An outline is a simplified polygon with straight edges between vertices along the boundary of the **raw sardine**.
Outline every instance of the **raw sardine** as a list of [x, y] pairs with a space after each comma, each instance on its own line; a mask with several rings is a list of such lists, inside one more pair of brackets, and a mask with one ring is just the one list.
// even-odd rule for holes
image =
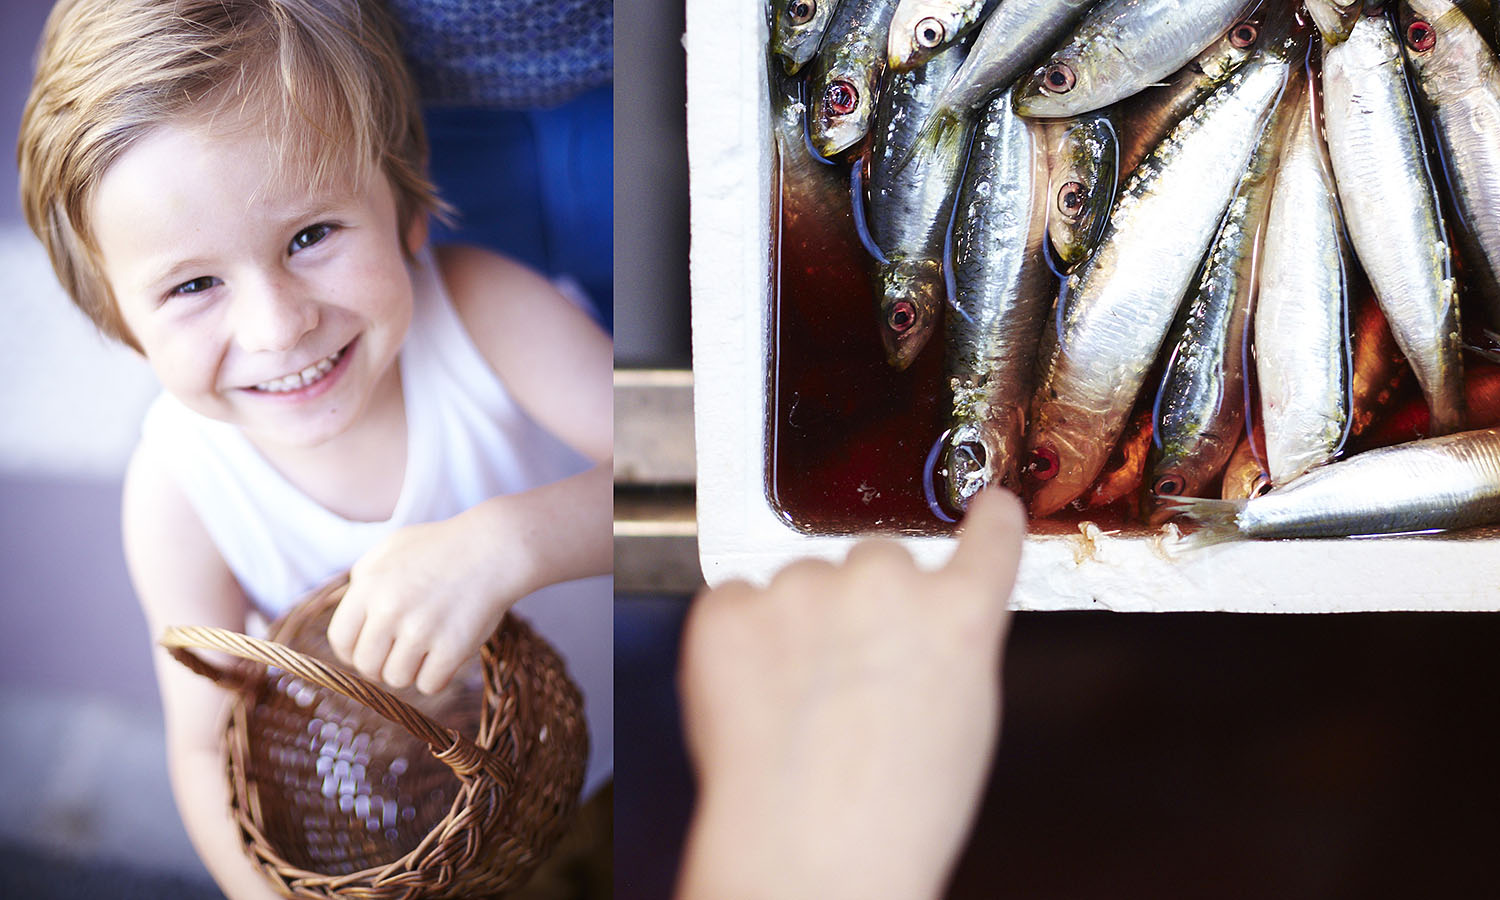
[[1459, 312], [1451, 256], [1393, 26], [1384, 15], [1362, 17], [1344, 43], [1324, 48], [1322, 73], [1326, 135], [1347, 231], [1395, 336], [1432, 408], [1435, 434], [1461, 429], [1464, 419]]
[[1226, 500], [1242, 500], [1261, 495], [1270, 489], [1270, 477], [1263, 464], [1257, 449], [1264, 446], [1263, 434], [1257, 426], [1252, 433], [1241, 438], [1223, 472], [1221, 488], [1221, 497]]
[[1267, 460], [1273, 483], [1279, 486], [1332, 459], [1342, 442], [1349, 416], [1348, 329], [1345, 312], [1348, 276], [1332, 177], [1326, 166], [1312, 94], [1305, 90], [1294, 107], [1294, 117], [1279, 167], [1267, 225], [1254, 328], [1258, 376]]
[[939, 51], [959, 40], [977, 25], [989, 0], [900, 0], [891, 21], [888, 42], [888, 63], [894, 70], [905, 70], [922, 64]]
[[1347, 39], [1359, 17], [1364, 14], [1364, 0], [1304, 0], [1307, 11], [1320, 32], [1325, 44], [1334, 45]]
[[1311, 471], [1291, 483], [1251, 500], [1231, 501], [1183, 498], [1173, 501], [1179, 511], [1203, 523], [1206, 529], [1187, 538], [1189, 544], [1204, 544], [1228, 537], [1264, 538], [1309, 537], [1386, 534], [1465, 527], [1500, 521], [1500, 429], [1493, 428], [1447, 435], [1365, 452]]
[[1486, 41], [1458, 6], [1447, 0], [1412, 0], [1401, 3], [1400, 26], [1414, 80], [1430, 112], [1445, 169], [1446, 180], [1459, 217], [1460, 246], [1463, 250], [1465, 303], [1472, 297], [1480, 302], [1464, 306], [1466, 314], [1475, 314], [1492, 332], [1500, 332], [1500, 63]]
[[974, 41], [964, 66], [958, 71], [945, 91], [936, 115], [951, 118], [966, 118], [994, 92], [1006, 89], [1065, 34], [1093, 5], [1087, 0], [1004, 0], [986, 19]]
[[954, 196], [963, 167], [967, 128], [948, 129], [917, 145], [916, 136], [936, 96], [963, 60], [963, 46], [953, 44], [919, 69], [892, 74], [880, 100], [869, 163], [868, 229], [880, 255], [875, 272], [878, 325], [889, 363], [902, 370], [910, 365], [938, 325], [946, 292], [942, 261]]
[[1224, 467], [1243, 432], [1245, 401], [1245, 331], [1256, 286], [1256, 268], [1271, 199], [1271, 190], [1284, 135], [1296, 112], [1285, 101], [1277, 106], [1236, 189], [1196, 281], [1174, 328], [1170, 356], [1155, 403], [1156, 423], [1143, 495], [1156, 525], [1167, 518], [1156, 510], [1156, 496], [1199, 496]]
[[1035, 128], [1014, 114], [1008, 93], [993, 98], [977, 123], [964, 179], [958, 195], [953, 238], [954, 303], [947, 313], [947, 376], [952, 396], [952, 411], [942, 459], [949, 506], [960, 511], [977, 491], [994, 482], [1015, 490], [1027, 409], [1031, 394], [1037, 341], [1055, 286], [1044, 259], [1046, 184], [1037, 159]]
[[1057, 315], [1049, 321], [1039, 355], [1041, 378], [1033, 403], [1033, 420], [1028, 438], [1029, 470], [1035, 486], [1030, 511], [1038, 517], [1055, 511], [1079, 496], [1100, 472], [1222, 216], [1284, 84], [1293, 47], [1282, 44], [1249, 61], [1175, 128], [1123, 187], [1098, 250], [1067, 277], [1059, 297]]
[[815, 55], [839, 0], [772, 0], [772, 51], [783, 58], [784, 65], [788, 74], [795, 74]]
[[[1187, 64], [1163, 81], [1149, 86], [1119, 104], [1121, 177], [1126, 177], [1172, 128], [1254, 53], [1258, 47], [1277, 38], [1264, 27], [1263, 15], [1267, 8], [1264, 4], [1238, 21]], [[1273, 28], [1269, 30], [1285, 38], [1285, 28]]]
[[879, 88], [886, 68], [885, 53], [889, 25], [897, 0], [842, 0], [833, 14], [809, 77], [809, 128], [813, 144], [824, 157], [833, 157], [860, 142], [868, 133], [877, 104]]
[[1022, 115], [1038, 117], [1072, 117], [1094, 110], [1130, 96], [1178, 70], [1233, 25], [1249, 3], [1244, 0], [1106, 0], [1091, 11], [1078, 25], [1064, 44], [1016, 87], [1016, 108]]

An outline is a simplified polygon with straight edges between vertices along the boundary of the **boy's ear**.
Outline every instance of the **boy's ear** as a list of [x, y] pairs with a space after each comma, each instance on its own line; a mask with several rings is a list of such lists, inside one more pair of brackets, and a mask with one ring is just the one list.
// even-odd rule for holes
[[418, 212], [413, 217], [407, 228], [405, 236], [405, 247], [408, 254], [414, 254], [426, 244], [429, 234], [429, 228], [428, 215], [423, 212]]

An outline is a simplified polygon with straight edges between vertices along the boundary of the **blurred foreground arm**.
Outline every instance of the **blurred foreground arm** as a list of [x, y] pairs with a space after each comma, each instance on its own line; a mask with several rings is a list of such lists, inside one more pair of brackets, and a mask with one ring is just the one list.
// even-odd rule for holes
[[776, 900], [805, 897], [915, 900], [939, 896], [972, 822], [999, 731], [1001, 659], [1026, 516], [1017, 500], [993, 489], [974, 499], [955, 554], [941, 570], [920, 571], [904, 548], [886, 539], [858, 543], [841, 566], [807, 559], [788, 566], [764, 590], [733, 582], [698, 596], [686, 626], [679, 679], [686, 739], [700, 789], [678, 886], [678, 900]]

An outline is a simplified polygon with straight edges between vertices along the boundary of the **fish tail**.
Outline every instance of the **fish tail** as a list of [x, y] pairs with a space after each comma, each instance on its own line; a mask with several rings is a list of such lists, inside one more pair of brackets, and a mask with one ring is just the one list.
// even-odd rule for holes
[[1202, 548], [1241, 537], [1238, 522], [1239, 515], [1246, 505], [1246, 501], [1174, 496], [1159, 498], [1160, 508], [1175, 516], [1184, 516], [1196, 523], [1199, 527], [1182, 538], [1178, 546], [1185, 550]]

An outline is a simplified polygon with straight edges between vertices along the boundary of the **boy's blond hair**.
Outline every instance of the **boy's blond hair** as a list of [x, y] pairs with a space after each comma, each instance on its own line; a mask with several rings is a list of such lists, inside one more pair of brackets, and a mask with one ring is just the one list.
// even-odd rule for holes
[[396, 26], [380, 5], [369, 0], [61, 0], [49, 15], [39, 50], [36, 75], [21, 123], [18, 151], [22, 205], [29, 225], [46, 246], [59, 279], [75, 303], [106, 334], [141, 350], [122, 319], [103, 274], [89, 216], [93, 192], [112, 163], [148, 131], [167, 122], [233, 120], [240, 113], [262, 114], [282, 171], [311, 188], [365, 181], [378, 165], [393, 187], [402, 235], [418, 217], [445, 210], [426, 176], [427, 150], [418, 97], [397, 42]]

